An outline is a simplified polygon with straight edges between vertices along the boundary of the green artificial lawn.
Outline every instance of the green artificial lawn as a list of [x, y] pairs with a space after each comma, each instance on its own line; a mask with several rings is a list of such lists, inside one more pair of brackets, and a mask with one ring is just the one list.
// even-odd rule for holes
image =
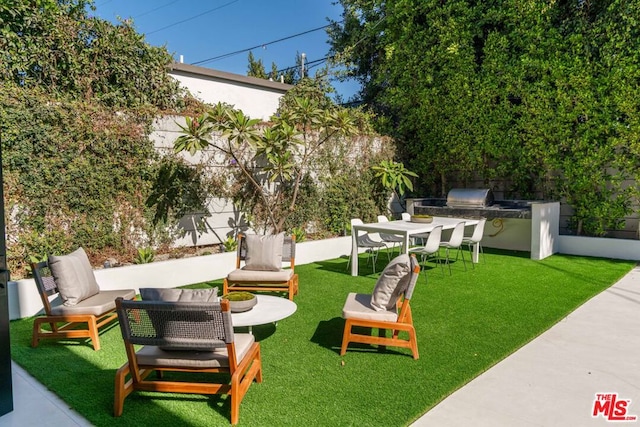
[[[360, 260], [360, 277], [350, 277], [344, 258], [295, 267], [300, 277], [300, 294], [294, 298], [298, 308], [296, 313], [278, 324], [253, 327], [254, 333], [261, 344], [264, 382], [251, 386], [241, 405], [240, 425], [263, 426], [362, 426], [397, 426], [409, 424], [454, 391], [549, 328], [583, 303], [617, 281], [634, 266], [634, 262], [556, 255], [541, 261], [531, 261], [528, 253], [495, 250], [486, 252], [484, 262], [465, 272], [461, 262], [455, 262], [452, 276], [428, 265], [428, 284], [422, 274], [411, 302], [421, 356], [415, 361], [408, 350], [389, 348], [383, 352], [371, 346], [352, 344], [344, 357], [338, 355], [344, 322], [340, 311], [349, 292], [371, 293], [377, 279], [363, 254]], [[175, 395], [134, 392], [125, 401], [123, 417], [112, 417], [115, 370], [127, 360], [117, 324], [101, 334], [102, 350], [95, 352], [88, 341], [42, 341], [38, 348], [30, 348], [32, 318], [11, 322], [12, 358], [95, 426], [131, 425], [142, 426], [229, 426], [230, 407], [227, 396]], [[387, 259], [382, 253], [376, 271], [383, 269]], [[212, 282], [221, 289], [221, 281]]]

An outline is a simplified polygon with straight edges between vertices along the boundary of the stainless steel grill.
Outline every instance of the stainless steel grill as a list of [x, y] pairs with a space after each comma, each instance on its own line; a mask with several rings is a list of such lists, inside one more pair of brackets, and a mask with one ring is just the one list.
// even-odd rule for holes
[[478, 189], [456, 188], [450, 190], [446, 199], [435, 199], [431, 198], [417, 199], [413, 199], [413, 211], [417, 214], [425, 214], [437, 216], [471, 217], [476, 218], [483, 217], [488, 219], [499, 218], [516, 218], [531, 219], [531, 201], [521, 200], [495, 200], [494, 195], [491, 189]]
[[476, 189], [456, 188], [450, 190], [447, 196], [446, 206], [453, 208], [485, 208], [493, 205], [494, 201], [493, 193], [491, 189]]

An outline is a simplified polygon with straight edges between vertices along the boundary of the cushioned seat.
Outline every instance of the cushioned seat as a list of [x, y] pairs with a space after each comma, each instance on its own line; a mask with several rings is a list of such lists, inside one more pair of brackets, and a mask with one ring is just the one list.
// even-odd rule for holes
[[62, 304], [52, 307], [50, 311], [52, 315], [90, 314], [96, 316], [98, 316], [104, 313], [115, 310], [115, 299], [119, 297], [126, 299], [134, 299], [136, 295], [135, 290], [131, 289], [129, 290], [118, 290], [102, 291], [99, 293], [81, 301], [77, 304], [73, 306], [66, 306]]
[[[33, 327], [32, 346], [36, 348], [42, 338], [90, 338], [95, 350], [100, 350], [99, 329], [116, 320], [115, 305], [115, 298], [132, 299], [136, 296], [135, 290], [129, 289], [101, 291], [97, 283], [87, 256], [82, 247], [69, 254], [61, 256], [50, 256], [47, 261], [31, 264], [34, 280], [43, 303], [44, 315], [35, 318]], [[49, 324], [49, 329], [42, 329], [43, 324]]]
[[365, 294], [349, 293], [342, 312], [342, 317], [346, 319], [353, 318], [393, 322], [397, 321], [398, 315], [395, 308], [391, 309], [387, 309], [380, 311], [375, 310], [371, 305], [372, 295]]
[[[229, 360], [227, 348], [223, 347], [212, 351], [167, 351], [155, 346], [146, 346], [136, 352], [137, 362], [141, 365], [149, 365], [169, 367], [204, 368], [229, 368]], [[242, 334], [236, 333], [234, 337], [236, 356], [236, 362], [239, 363], [250, 350], [255, 341], [254, 335], [246, 333]]]
[[[291, 301], [299, 291], [298, 276], [295, 272], [295, 236], [284, 236], [284, 232], [274, 235], [247, 235], [240, 233], [238, 237], [238, 244], [236, 262], [236, 269], [230, 272], [223, 282], [223, 294], [236, 291], [262, 291], [285, 292]], [[283, 269], [283, 263], [289, 263], [289, 269]]]
[[269, 282], [273, 281], [280, 282], [288, 282], [294, 275], [294, 270], [283, 270], [266, 272], [264, 271], [254, 271], [241, 269], [237, 269], [228, 274], [227, 279], [230, 282], [255, 282], [258, 286], [260, 283], [258, 282], [268, 279]]
[[[420, 270], [416, 257], [402, 254], [391, 261], [385, 268], [375, 286], [372, 294], [349, 293], [343, 307], [342, 314], [345, 319], [345, 324], [340, 354], [345, 355], [349, 343], [353, 342], [377, 345], [383, 348], [387, 346], [410, 348], [414, 359], [419, 359], [416, 334], [413, 325], [410, 302]], [[378, 329], [378, 337], [374, 336], [370, 333], [363, 333], [358, 328]], [[392, 337], [387, 337], [386, 332], [389, 328], [392, 332]], [[408, 338], [401, 337], [400, 332], [406, 333]]]
[[[177, 292], [146, 288], [144, 294], [153, 298], [183, 299], [184, 301], [143, 300], [137, 301], [116, 300], [117, 313], [127, 356], [127, 363], [117, 370], [115, 378], [114, 415], [119, 416], [123, 414], [125, 398], [134, 391], [160, 392], [167, 393], [224, 394], [229, 397], [231, 409], [231, 424], [238, 424], [240, 404], [253, 381], [262, 382], [262, 371], [260, 345], [251, 334], [234, 334], [231, 314], [228, 300], [223, 299], [218, 302], [196, 302], [198, 298], [214, 298], [214, 292]], [[164, 378], [164, 372], [179, 372], [183, 375], [178, 379]], [[202, 401], [203, 405], [210, 409], [210, 402]], [[219, 375], [201, 375], [204, 373], [216, 373]], [[157, 375], [149, 375], [155, 371]]]

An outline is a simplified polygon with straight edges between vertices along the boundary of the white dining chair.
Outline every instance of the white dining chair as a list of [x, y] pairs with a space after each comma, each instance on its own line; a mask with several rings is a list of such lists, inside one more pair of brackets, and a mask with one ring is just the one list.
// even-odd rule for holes
[[[429, 258], [434, 256], [437, 260], [439, 257], [439, 253], [443, 226], [440, 225], [433, 228], [433, 230], [429, 234], [424, 245], [424, 246], [415, 247], [410, 249], [409, 252], [413, 254], [420, 255], [420, 260], [423, 264], [427, 262]], [[438, 262], [440, 265], [443, 276], [444, 274], [442, 263]], [[426, 268], [423, 268], [422, 272], [423, 270], [426, 279], [427, 275], [426, 272]]]
[[[475, 227], [473, 232], [471, 236], [467, 236], [463, 237], [462, 244], [468, 245], [469, 251], [473, 258], [472, 251], [473, 245], [478, 245], [478, 250], [482, 255], [483, 260], [484, 256], [483, 249], [481, 243], [483, 236], [486, 222], [486, 218], [482, 218]], [[475, 268], [472, 258], [472, 268]]]
[[[398, 246], [399, 255], [401, 253], [402, 247], [404, 240], [401, 236], [393, 234], [379, 233], [381, 240], [386, 243], [391, 245], [391, 252], [394, 252], [396, 246]], [[377, 219], [379, 223], [388, 222], [388, 218], [384, 215], [377, 215]]]
[[401, 219], [405, 221], [410, 221], [411, 219], [411, 214], [407, 212], [403, 212], [401, 215]]
[[462, 249], [462, 243], [464, 235], [465, 222], [459, 222], [454, 228], [448, 241], [440, 243], [440, 247], [445, 248], [445, 262], [448, 266], [451, 275], [450, 254], [451, 249], [457, 249], [456, 258], [456, 262], [458, 258], [458, 254], [462, 256], [463, 264], [466, 272], [466, 263]]
[[[375, 273], [375, 269], [379, 250], [383, 248], [388, 249], [388, 246], [384, 242], [375, 240], [367, 233], [356, 235], [356, 242], [358, 247], [366, 248], [366, 252], [369, 254], [368, 261], [371, 260], [373, 265], [373, 273]], [[352, 232], [353, 234], [353, 225], [363, 225], [363, 220], [356, 218], [351, 219]], [[351, 254], [347, 265], [347, 269], [349, 268], [351, 260]], [[386, 253], [390, 261], [389, 251]]]

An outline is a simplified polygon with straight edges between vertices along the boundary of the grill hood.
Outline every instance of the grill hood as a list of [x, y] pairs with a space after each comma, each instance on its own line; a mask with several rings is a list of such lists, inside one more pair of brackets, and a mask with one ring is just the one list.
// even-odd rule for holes
[[483, 208], [491, 206], [494, 202], [494, 197], [491, 189], [472, 189], [458, 188], [456, 189], [452, 189], [448, 192], [446, 206], [454, 208]]

